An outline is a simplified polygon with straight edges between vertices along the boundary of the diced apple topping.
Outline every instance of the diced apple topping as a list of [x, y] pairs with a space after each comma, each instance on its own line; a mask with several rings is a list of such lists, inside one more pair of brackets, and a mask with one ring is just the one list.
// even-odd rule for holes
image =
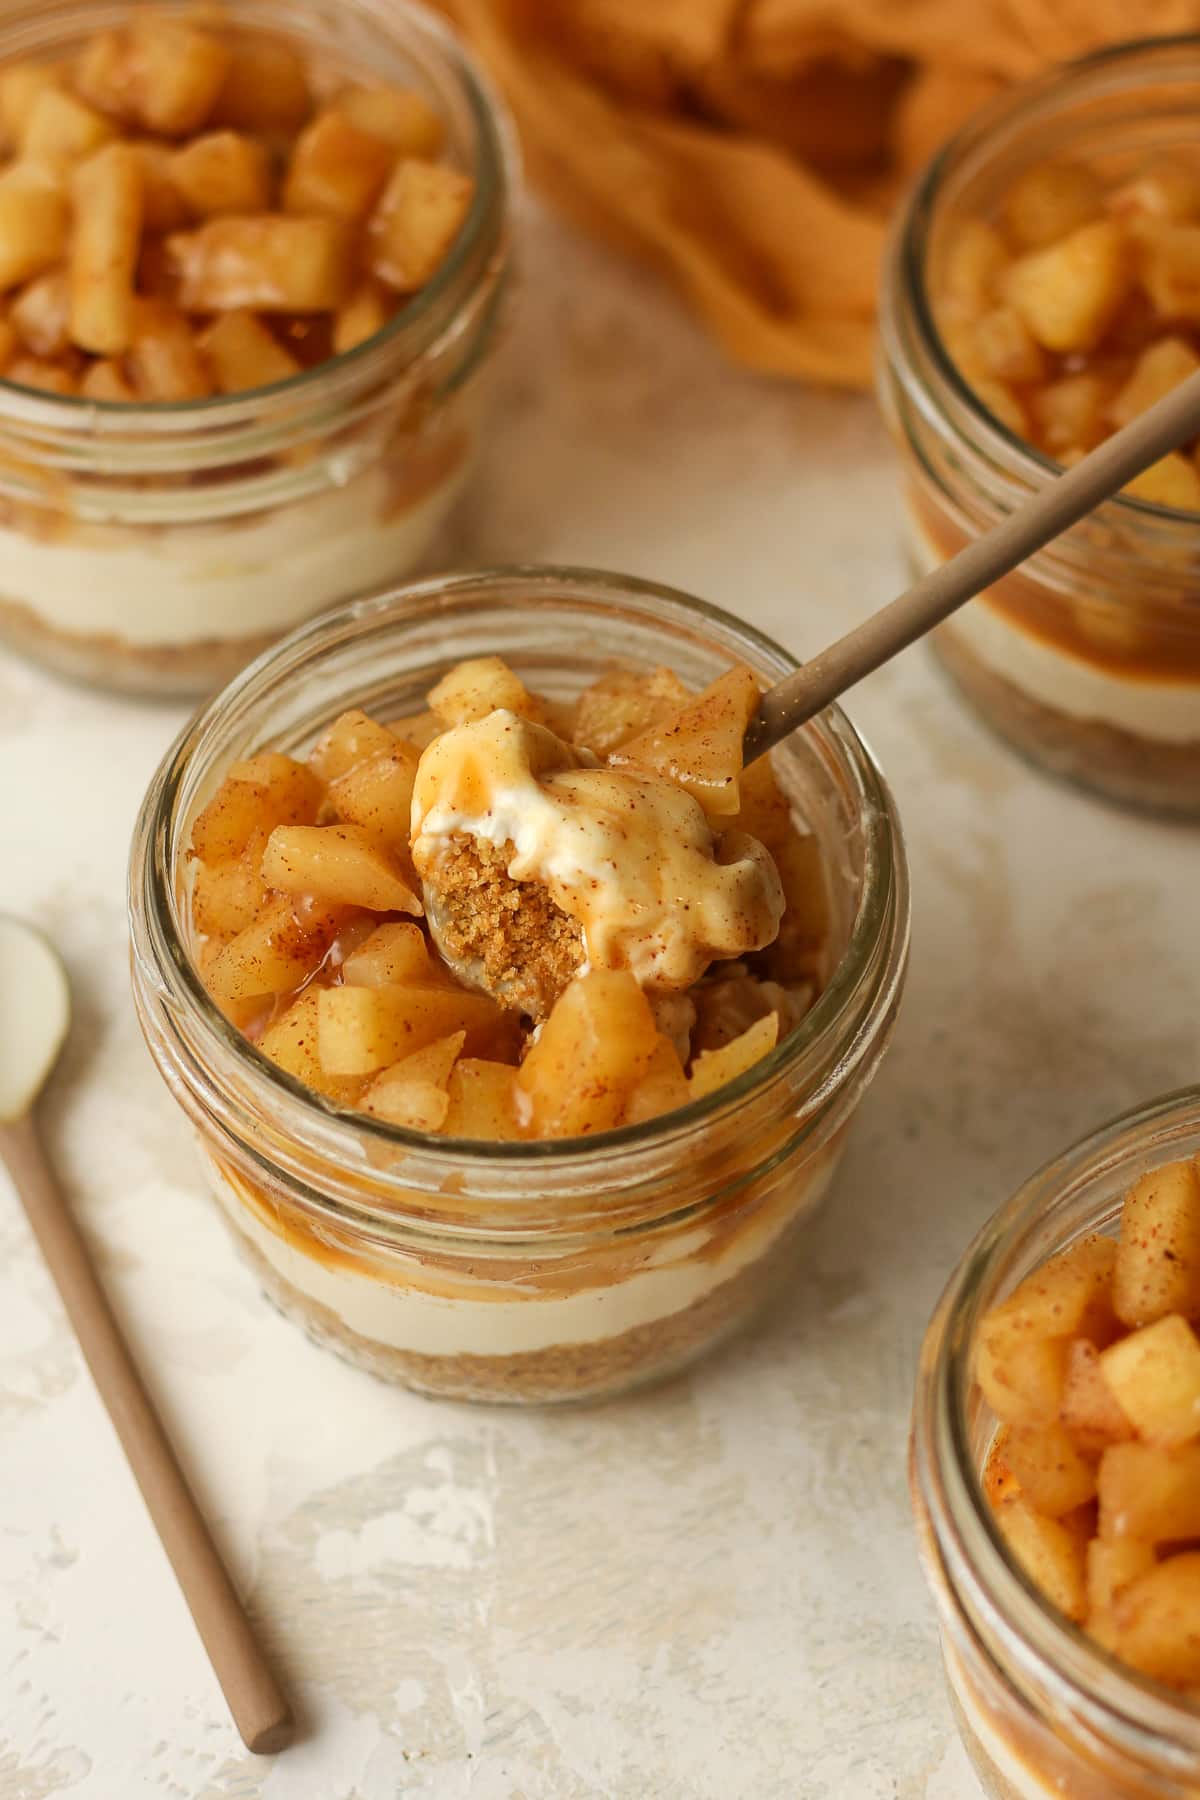
[[[460, 734], [485, 726], [508, 746], [521, 741], [531, 771], [605, 775], [590, 744], [575, 750], [539, 720], [587, 731], [595, 744], [662, 731], [689, 780], [721, 788], [720, 768], [741, 763], [727, 742], [757, 687], [748, 671], [736, 671], [693, 702], [671, 671], [606, 674], [571, 710], [532, 691], [500, 658], [480, 656], [449, 670], [428, 695], [429, 714], [390, 725], [354, 708], [333, 719], [304, 759], [269, 748], [233, 764], [192, 823], [188, 891], [204, 980], [217, 1003], [280, 1068], [330, 1102], [364, 1111], [384, 1123], [432, 1135], [493, 1141], [585, 1137], [624, 1126], [650, 1124], [735, 1080], [762, 1058], [797, 1021], [819, 985], [815, 976], [787, 988], [766, 971], [773, 945], [715, 969], [690, 993], [640, 984], [627, 966], [568, 966], [539, 1020], [462, 983], [424, 917], [413, 853], [420, 810], [416, 785], [426, 758], [448, 757], [455, 805], [486, 801], [487, 768], [453, 761]], [[757, 822], [785, 861], [792, 842], [809, 844], [768, 767], [757, 765], [737, 794], [736, 827]], [[258, 327], [252, 316], [230, 313], [209, 329], [209, 368], [220, 363], [222, 327], [229, 327], [231, 369]], [[817, 866], [806, 848], [797, 896], [803, 942], [814, 950], [823, 940], [809, 891]], [[671, 789], [707, 845], [713, 833], [692, 795]], [[515, 916], [549, 930], [554, 912], [525, 896]], [[638, 794], [651, 784], [635, 772]]]
[[1200, 1180], [1195, 1160], [1186, 1160], [1149, 1171], [1123, 1200], [1120, 1241], [1090, 1237], [1048, 1261], [980, 1321], [974, 1370], [984, 1397], [1002, 1420], [984, 1476], [984, 1490], [1010, 1551], [1047, 1598], [1117, 1658], [1171, 1686], [1192, 1687], [1200, 1680], [1200, 1641], [1197, 1637], [1200, 1559], [1188, 1544], [1200, 1536], [1200, 1290], [1196, 1285], [1200, 1226]]
[[[1059, 158], [1033, 164], [1015, 177], [991, 217], [968, 218], [950, 230], [934, 281], [935, 314], [948, 352], [984, 407], [1012, 431], [1069, 466], [1200, 368], [1200, 157], [1181, 147], [1150, 156], [1141, 168], [1112, 178], [1083, 162]], [[1200, 512], [1200, 444], [1165, 457], [1127, 486], [1132, 497], [1172, 509]]]
[[[446, 160], [446, 124], [422, 93], [369, 79], [368, 70], [317, 66], [294, 44], [218, 16], [183, 20], [149, 4], [130, 7], [124, 21], [94, 33], [69, 57], [13, 60], [0, 68], [0, 146], [10, 160], [0, 171], [0, 291], [24, 290], [44, 276], [46, 287], [19, 293], [18, 339], [3, 367], [10, 378], [49, 393], [76, 393], [109, 404], [174, 403], [268, 387], [368, 341], [435, 275], [461, 230], [475, 187], [470, 175]], [[170, 331], [134, 332], [136, 308], [153, 303], [172, 308]]]

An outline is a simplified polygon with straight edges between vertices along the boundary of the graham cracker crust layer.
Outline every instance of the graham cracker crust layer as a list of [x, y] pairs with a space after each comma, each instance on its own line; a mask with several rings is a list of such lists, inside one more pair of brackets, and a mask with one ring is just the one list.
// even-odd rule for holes
[[965, 648], [951, 627], [938, 630], [931, 639], [935, 652], [953, 680], [994, 730], [1050, 772], [1126, 805], [1179, 816], [1200, 816], [1200, 742], [1173, 744], [1146, 739], [1107, 724], [1081, 720], [1043, 705], [986, 666]]
[[764, 1306], [793, 1264], [799, 1225], [811, 1216], [804, 1212], [773, 1240], [759, 1258], [684, 1309], [661, 1320], [634, 1327], [611, 1338], [553, 1346], [533, 1352], [494, 1356], [467, 1354], [430, 1356], [380, 1345], [351, 1330], [332, 1310], [292, 1286], [221, 1208], [238, 1249], [256, 1273], [266, 1296], [314, 1341], [381, 1378], [438, 1398], [505, 1404], [549, 1403], [602, 1398], [675, 1373], [725, 1340]]
[[29, 608], [17, 602], [0, 600], [0, 637], [6, 645], [63, 676], [86, 685], [107, 687], [133, 696], [194, 698], [223, 686], [244, 665], [275, 641], [279, 633], [258, 634], [235, 639], [211, 639], [178, 646], [139, 646], [112, 634], [80, 634], [61, 632], [41, 621]]

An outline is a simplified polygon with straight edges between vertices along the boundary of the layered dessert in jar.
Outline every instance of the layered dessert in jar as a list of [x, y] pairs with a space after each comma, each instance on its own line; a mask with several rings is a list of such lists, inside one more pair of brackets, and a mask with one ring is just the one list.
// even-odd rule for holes
[[[918, 1404], [914, 1464], [918, 1518], [927, 1565], [942, 1604], [946, 1669], [962, 1734], [988, 1794], [999, 1800], [1034, 1800], [1067, 1792], [1081, 1800], [1130, 1800], [1191, 1792], [1200, 1776], [1200, 1410], [1200, 1167], [1194, 1152], [1151, 1163], [1128, 1185], [1129, 1146], [1108, 1141], [1099, 1178], [1109, 1190], [1103, 1207], [1063, 1207], [1077, 1227], [1091, 1211], [1100, 1230], [1075, 1230], [1066, 1246], [1045, 1256], [1000, 1299], [981, 1305], [988, 1282], [986, 1256], [975, 1252], [976, 1314], [962, 1368], [967, 1386], [964, 1414], [970, 1530], [941, 1511], [949, 1485], [930, 1475]], [[992, 1612], [982, 1606], [985, 1566], [970, 1547], [976, 1529], [1004, 1568], [1003, 1584], [1020, 1583], [1012, 1613], [1008, 1595], [991, 1588]], [[1178, 1127], [1185, 1107], [1166, 1103], [1157, 1110]], [[1189, 1129], [1172, 1134], [1188, 1143], [1195, 1135], [1195, 1099]]]
[[[905, 514], [913, 560], [921, 573], [933, 568], [1200, 368], [1200, 312], [1195, 293], [1200, 241], [1200, 143], [1181, 110], [1200, 85], [1200, 43], [1107, 52], [1032, 88], [974, 124], [933, 168], [900, 233], [890, 280], [884, 401], [906, 456]], [[946, 667], [990, 723], [1048, 767], [1114, 796], [1170, 811], [1200, 810], [1200, 469], [1194, 444], [1164, 458], [1104, 508], [948, 620], [933, 640]]]
[[[750, 1315], [792, 1267], [800, 1228], [827, 1192], [861, 1080], [858, 1054], [815, 1110], [788, 1070], [830, 995], [847, 931], [847, 863], [831, 859], [767, 759], [742, 769], [742, 734], [760, 696], [760, 676], [740, 663], [695, 693], [668, 665], [609, 667], [581, 683], [538, 686], [503, 657], [483, 654], [445, 668], [409, 714], [376, 703], [343, 709], [302, 748], [253, 744], [209, 779], [179, 840], [174, 901], [206, 1007], [256, 1079], [325, 1143], [316, 1160], [278, 1131], [257, 1134], [253, 1155], [238, 1134], [200, 1130], [212, 1189], [269, 1293], [314, 1334], [378, 1373], [439, 1394], [547, 1400], [607, 1392], [682, 1365]], [[178, 1094], [179, 1082], [143, 995], [143, 1019]], [[870, 1024], [870, 1067], [895, 999]]]
[[434, 18], [405, 6], [315, 4], [220, 10], [139, 7], [81, 33], [79, 7], [7, 13], [0, 40], [0, 424], [0, 636], [68, 673], [144, 692], [196, 692], [213, 685], [302, 616], [409, 571], [427, 551], [465, 482], [480, 429], [483, 383], [507, 252], [504, 132], [473, 72]]

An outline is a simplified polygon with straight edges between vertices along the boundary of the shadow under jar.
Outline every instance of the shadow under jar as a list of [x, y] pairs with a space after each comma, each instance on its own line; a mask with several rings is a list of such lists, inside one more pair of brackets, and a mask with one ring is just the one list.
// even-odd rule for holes
[[803, 1226], [825, 1196], [843, 1147], [847, 1125], [885, 1050], [899, 1001], [907, 952], [909, 887], [893, 801], [865, 747], [835, 708], [776, 751], [775, 772], [824, 850], [831, 924], [822, 993], [795, 1031], [733, 1083], [663, 1118], [582, 1139], [486, 1144], [417, 1134], [329, 1104], [267, 1062], [217, 1011], [197, 972], [185, 866], [192, 821], [231, 763], [262, 744], [301, 754], [332, 719], [352, 705], [384, 720], [420, 713], [428, 690], [458, 660], [498, 652], [535, 691], [566, 702], [613, 665], [644, 672], [666, 663], [697, 688], [740, 659], [772, 682], [795, 666], [789, 655], [741, 621], [672, 590], [597, 572], [521, 568], [426, 582], [340, 609], [286, 640], [215, 699], [172, 749], [151, 786], [134, 836], [130, 897], [136, 1007], [159, 1070], [195, 1126], [215, 1197], [269, 1294], [314, 1336], [376, 1373], [443, 1396], [496, 1401], [547, 1401], [608, 1394], [684, 1366], [748, 1318], [794, 1269]]
[[983, 1486], [983, 1471], [998, 1422], [970, 1375], [976, 1335], [982, 1317], [1045, 1260], [1093, 1233], [1117, 1236], [1125, 1192], [1149, 1169], [1200, 1153], [1200, 1090], [1188, 1089], [1119, 1118], [1042, 1169], [988, 1223], [955, 1270], [923, 1343], [913, 1418], [910, 1473], [920, 1555], [937, 1606], [946, 1677], [963, 1741], [990, 1800], [1192, 1800], [1200, 1790], [1200, 1709], [1120, 1663], [1048, 1605], [1006, 1550]]
[[[881, 318], [880, 390], [883, 409], [901, 456], [907, 540], [917, 574], [939, 565], [1056, 477], [1061, 466], [990, 410], [951, 358], [936, 318], [949, 258], [965, 224], [995, 217], [1005, 192], [1024, 171], [1057, 158], [1085, 164], [1106, 184], [1134, 175], [1147, 158], [1177, 150], [1200, 160], [1200, 36], [1125, 45], [1097, 54], [1016, 91], [983, 111], [934, 159], [894, 230], [885, 274]], [[1107, 504], [944, 623], [931, 640], [942, 664], [985, 721], [1040, 766], [1110, 798], [1155, 811], [1200, 816], [1200, 515], [1123, 496]]]
[[[231, 396], [181, 402], [123, 403], [49, 394], [0, 378], [0, 641], [73, 678], [139, 695], [190, 696], [209, 692], [282, 633], [326, 606], [410, 574], [424, 556], [467, 480], [485, 415], [487, 374], [508, 267], [510, 190], [515, 176], [506, 121], [464, 52], [435, 16], [403, 0], [232, 0], [219, 17], [222, 32], [258, 32], [302, 52], [323, 75], [399, 85], [420, 93], [445, 122], [445, 159], [475, 178], [469, 213], [443, 265], [374, 337], [285, 381]], [[131, 7], [80, 0], [8, 8], [0, 25], [0, 61], [62, 56], [97, 32], [127, 22]], [[187, 0], [163, 0], [154, 13], [197, 21]]]

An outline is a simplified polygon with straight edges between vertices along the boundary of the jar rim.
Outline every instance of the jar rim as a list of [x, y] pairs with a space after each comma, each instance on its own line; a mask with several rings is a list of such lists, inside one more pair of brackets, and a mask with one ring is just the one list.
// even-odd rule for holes
[[[971, 1445], [967, 1412], [974, 1331], [989, 1292], [989, 1277], [1045, 1224], [1048, 1208], [1065, 1202], [1113, 1174], [1135, 1147], [1154, 1137], [1163, 1141], [1162, 1161], [1169, 1160], [1170, 1139], [1200, 1130], [1200, 1087], [1182, 1088], [1119, 1114], [1046, 1162], [989, 1218], [962, 1255], [944, 1289], [925, 1336], [913, 1416], [913, 1452], [923, 1497], [931, 1509], [938, 1552], [953, 1588], [969, 1594], [977, 1612], [1016, 1655], [1035, 1655], [1040, 1683], [1082, 1715], [1111, 1728], [1116, 1721], [1126, 1739], [1161, 1757], [1166, 1746], [1200, 1758], [1200, 1708], [1121, 1662], [1053, 1608], [1010, 1553], [995, 1522]], [[1068, 1243], [1087, 1233], [1083, 1226], [1062, 1240]]]
[[[1034, 126], [1042, 110], [1075, 92], [1077, 85], [1109, 71], [1170, 58], [1181, 52], [1196, 57], [1196, 77], [1200, 82], [1200, 32], [1182, 32], [1159, 37], [1142, 37], [1105, 45], [1059, 65], [1040, 76], [1019, 83], [978, 109], [938, 150], [919, 177], [893, 227], [891, 256], [909, 299], [916, 334], [937, 375], [972, 420], [1011, 461], [1013, 473], [1035, 487], [1062, 474], [1064, 465], [1018, 434], [987, 407], [952, 358], [937, 323], [927, 284], [929, 237], [946, 179], [998, 129], [1017, 127], [1025, 114]], [[1124, 517], [1196, 530], [1196, 512], [1163, 505], [1121, 491], [1103, 503]]]
[[[252, 663], [188, 723], [155, 772], [135, 826], [129, 876], [129, 908], [136, 982], [147, 976], [171, 1006], [186, 1012], [206, 1055], [234, 1056], [240, 1076], [300, 1126], [318, 1122], [345, 1144], [364, 1140], [417, 1153], [442, 1169], [564, 1172], [665, 1146], [761, 1096], [808, 1058], [820, 1076], [807, 1101], [815, 1110], [868, 1052], [878, 1016], [886, 1016], [902, 981], [908, 942], [908, 886], [902, 834], [891, 795], [870, 751], [838, 707], [802, 729], [819, 735], [850, 783], [862, 834], [863, 866], [858, 904], [843, 953], [828, 983], [799, 1026], [736, 1080], [657, 1119], [576, 1138], [495, 1143], [431, 1136], [332, 1103], [275, 1066], [230, 1023], [212, 1000], [181, 939], [172, 875], [176, 802], [189, 768], [226, 708], [238, 705], [244, 717], [291, 668], [332, 646], [348, 631], [384, 627], [402, 610], [410, 621], [517, 586], [524, 598], [581, 603], [606, 590], [645, 616], [714, 624], [782, 674], [798, 666], [788, 652], [747, 622], [680, 590], [610, 571], [568, 566], [515, 564], [459, 574], [436, 575], [340, 606], [295, 630]], [[868, 1018], [840, 1042], [856, 997], [873, 977], [877, 987]]]
[[[355, 4], [398, 40], [420, 42], [442, 60], [460, 89], [476, 134], [471, 204], [450, 250], [428, 283], [401, 304], [387, 324], [362, 342], [282, 379], [232, 395], [216, 394], [185, 400], [123, 402], [49, 393], [0, 376], [0, 426], [26, 425], [51, 432], [77, 429], [82, 422], [115, 449], [122, 439], [183, 433], [197, 427], [221, 434], [260, 424], [261, 407], [300, 399], [329, 408], [390, 374], [395, 352], [404, 339], [412, 342], [401, 366], [407, 369], [432, 349], [456, 311], [457, 290], [466, 282], [473, 292], [472, 269], [481, 256], [489, 263], [498, 236], [497, 224], [520, 171], [515, 132], [502, 101], [474, 56], [447, 24], [416, 0], [355, 0]], [[45, 11], [39, 0], [31, 0], [26, 12], [38, 19]], [[0, 30], [13, 26], [21, 14], [8, 11]]]

